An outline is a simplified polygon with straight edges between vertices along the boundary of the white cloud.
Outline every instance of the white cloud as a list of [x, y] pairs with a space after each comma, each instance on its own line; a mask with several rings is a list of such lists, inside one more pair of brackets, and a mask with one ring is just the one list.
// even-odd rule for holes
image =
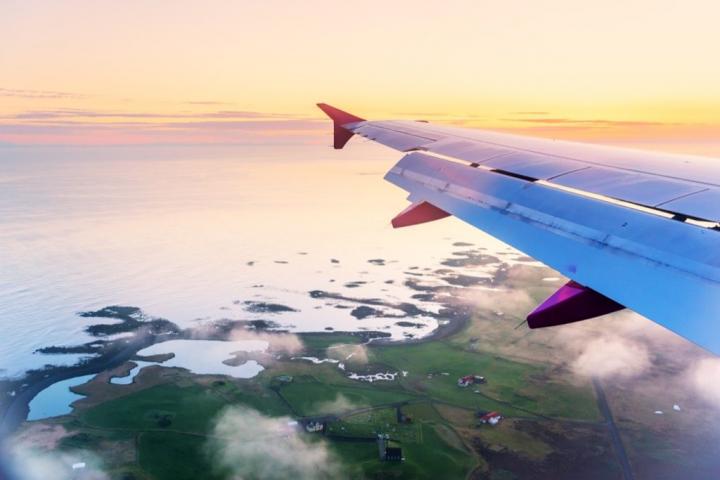
[[316, 411], [322, 414], [341, 413], [361, 408], [365, 405], [363, 405], [353, 402], [345, 396], [341, 394], [337, 394], [334, 400], [321, 402], [313, 405], [313, 411]]
[[359, 344], [335, 344], [327, 347], [327, 353], [328, 357], [338, 360], [342, 362], [358, 364], [366, 364], [368, 360], [367, 348], [363, 345]]
[[256, 331], [240, 328], [232, 331], [229, 337], [230, 341], [249, 340], [253, 340], [264, 341], [268, 343], [270, 352], [281, 353], [291, 355], [300, 352], [304, 350], [304, 345], [301, 339], [296, 335], [288, 333], [271, 333], [260, 331]]
[[638, 342], [612, 335], [607, 335], [587, 342], [583, 347], [581, 352], [571, 363], [572, 370], [579, 375], [605, 377], [613, 376], [626, 378], [640, 375], [651, 366], [649, 353], [646, 346]]
[[624, 378], [636, 377], [648, 371], [652, 366], [650, 348], [656, 335], [649, 321], [638, 315], [631, 312], [622, 312], [572, 324], [552, 327], [555, 334], [550, 340], [561, 350], [561, 360], [568, 364], [573, 373], [582, 376], [590, 376]]
[[720, 407], [720, 358], [707, 358], [699, 361], [693, 366], [690, 369], [688, 377], [691, 385], [702, 398], [702, 399], [716, 407]]
[[461, 290], [458, 294], [458, 298], [462, 301], [467, 302], [478, 308], [495, 312], [503, 312], [515, 315], [524, 315], [532, 310], [534, 302], [528, 292], [523, 289], [491, 289], [477, 288], [475, 289], [467, 289]]
[[342, 469], [330, 451], [325, 440], [319, 437], [300, 432], [287, 425], [292, 419], [288, 417], [268, 417], [255, 410], [244, 407], [233, 407], [224, 411], [217, 420], [214, 428], [213, 435], [206, 445], [207, 452], [216, 463], [234, 479], [256, 478], [271, 479], [307, 479], [340, 478]]
[[[20, 443], [11, 447], [9, 454], [9, 464], [13, 476], [19, 480], [69, 480], [79, 478], [86, 480], [106, 480], [110, 478], [102, 471], [102, 464], [95, 454], [85, 451], [60, 452], [30, 447], [26, 444]], [[72, 466], [79, 463], [85, 463], [81, 478], [76, 474], [80, 471], [74, 471]]]

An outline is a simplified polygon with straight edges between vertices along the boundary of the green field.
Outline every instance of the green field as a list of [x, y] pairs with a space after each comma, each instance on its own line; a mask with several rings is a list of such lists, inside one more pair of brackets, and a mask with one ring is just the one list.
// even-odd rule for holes
[[227, 477], [216, 471], [213, 467], [205, 452], [205, 445], [206, 441], [204, 437], [170, 432], [144, 432], [138, 436], [139, 460], [139, 466], [154, 478], [163, 479], [190, 480], [197, 479], [219, 480]]
[[381, 408], [348, 416], [329, 425], [327, 433], [334, 439], [340, 439], [345, 437], [349, 439], [358, 438], [375, 439], [379, 433], [389, 434], [393, 440], [401, 442], [403, 445], [407, 443], [418, 443], [422, 441], [422, 426], [419, 422], [409, 423], [397, 423], [396, 408]]
[[[590, 384], [582, 388], [564, 384], [548, 384], [535, 378], [544, 372], [544, 367], [517, 362], [487, 353], [463, 350], [453, 343], [440, 341], [405, 346], [401, 348], [390, 346], [371, 349], [371, 361], [389, 365], [398, 370], [408, 372], [407, 376], [400, 378], [401, 385], [409, 391], [420, 392], [433, 398], [461, 406], [486, 410], [502, 410], [506, 415], [527, 416], [543, 416], [599, 420], [599, 414]], [[457, 387], [457, 378], [471, 374], [483, 375], [488, 383], [461, 388]], [[546, 395], [547, 388], [552, 388], [553, 395]]]
[[[238, 404], [247, 405], [269, 415], [287, 414], [288, 410], [278, 398], [270, 394], [264, 395], [251, 395], [234, 385], [227, 383], [223, 386], [218, 388], [195, 385], [183, 387], [173, 384], [158, 385], [141, 391], [137, 393], [106, 402], [90, 409], [79, 412], [78, 418], [87, 426], [98, 428], [137, 431], [160, 428], [171, 428], [178, 431], [197, 433], [205, 433], [210, 429], [213, 418], [229, 405]], [[160, 423], [162, 418], [169, 419], [170, 425], [164, 426]]]
[[362, 337], [345, 333], [301, 333], [299, 335], [307, 351], [308, 352], [323, 351], [328, 347], [335, 344], [357, 344], [363, 342]]
[[358, 385], [337, 385], [322, 383], [315, 379], [304, 378], [281, 388], [279, 394], [292, 406], [295, 413], [300, 416], [308, 416], [338, 413], [355, 408], [383, 405], [400, 402], [411, 399], [414, 395], [397, 388], [386, 388], [371, 386], [357, 381]]

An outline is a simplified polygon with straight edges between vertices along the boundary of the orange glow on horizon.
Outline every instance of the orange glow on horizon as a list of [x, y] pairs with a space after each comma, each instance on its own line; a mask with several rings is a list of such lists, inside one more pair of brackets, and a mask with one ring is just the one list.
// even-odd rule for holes
[[381, 2], [353, 6], [334, 1], [293, 2], [125, 2], [121, 5], [78, 0], [67, 3], [37, 1], [19, 2], [5, 7], [0, 23], [4, 47], [0, 54], [0, 142], [23, 144], [254, 143], [281, 141], [317, 142], [326, 137], [327, 123], [313, 104], [322, 100], [370, 119], [409, 118], [550, 137], [606, 142], [717, 142], [720, 137], [720, 67], [712, 55], [720, 40], [716, 20], [720, 15], [720, 4], [709, 1], [682, 3], [669, 0], [583, 4], [568, 0], [496, 3], [464, 0], [447, 2], [442, 8], [417, 8], [415, 1]]

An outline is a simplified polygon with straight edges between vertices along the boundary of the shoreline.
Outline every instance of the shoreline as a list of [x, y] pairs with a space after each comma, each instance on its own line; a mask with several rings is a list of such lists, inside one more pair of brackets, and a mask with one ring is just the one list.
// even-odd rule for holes
[[[228, 340], [231, 333], [238, 328], [270, 334], [290, 333], [301, 336], [307, 334], [332, 336], [344, 334], [363, 337], [363, 343], [381, 346], [417, 344], [446, 338], [462, 330], [470, 321], [472, 316], [469, 306], [453, 300], [452, 290], [478, 283], [488, 283], [486, 279], [480, 277], [458, 283], [454, 277], [448, 279], [447, 274], [457, 267], [498, 264], [490, 284], [497, 284], [503, 280], [502, 276], [507, 274], [501, 267], [506, 264], [496, 257], [487, 254], [480, 249], [455, 251], [453, 256], [440, 263], [450, 268], [434, 271], [447, 285], [441, 286], [425, 286], [415, 278], [405, 277], [404, 285], [415, 292], [414, 299], [425, 301], [431, 300], [442, 307], [437, 313], [424, 310], [421, 305], [414, 302], [394, 302], [376, 298], [359, 298], [331, 291], [311, 290], [307, 292], [311, 298], [347, 302], [366, 308], [353, 314], [359, 321], [366, 316], [363, 312], [391, 319], [411, 320], [416, 317], [434, 318], [439, 325], [424, 336], [389, 339], [390, 334], [383, 331], [341, 331], [289, 332], [271, 320], [219, 320], [200, 327], [181, 328], [170, 320], [146, 316], [139, 307], [112, 305], [96, 311], [78, 312], [79, 316], [120, 321], [111, 323], [99, 323], [86, 327], [95, 340], [76, 346], [50, 346], [39, 349], [39, 353], [84, 353], [97, 355], [71, 366], [52, 366], [27, 372], [17, 379], [0, 379], [0, 386], [6, 393], [14, 391], [16, 395], [0, 399], [0, 444], [26, 420], [31, 400], [44, 389], [56, 382], [83, 375], [96, 374], [116, 367], [133, 358], [139, 350], [163, 341], [178, 339]], [[248, 308], [265, 312], [286, 311], [295, 309], [275, 303], [247, 301]], [[373, 307], [386, 307], [401, 311], [404, 315], [383, 314]], [[129, 333], [130, 337], [107, 341], [109, 335]], [[457, 247], [471, 246], [458, 243]]]
[[118, 352], [108, 355], [107, 358], [99, 357], [91, 359], [84, 363], [68, 366], [54, 366], [47, 369], [29, 371], [25, 376], [12, 382], [17, 383], [28, 384], [25, 388], [15, 390], [16, 394], [4, 409], [0, 418], [0, 439], [4, 439], [15, 431], [26, 419], [29, 412], [29, 405], [33, 398], [46, 388], [60, 381], [86, 375], [96, 374], [109, 369], [116, 368], [134, 357], [137, 352], [157, 342], [155, 338], [146, 336], [132, 341]]
[[[338, 293], [319, 290], [308, 291], [310, 297], [345, 301], [361, 306], [390, 307], [404, 312], [405, 316], [381, 315], [393, 319], [423, 316], [435, 319], [438, 323], [437, 327], [424, 336], [390, 339], [388, 332], [372, 330], [292, 332], [282, 329], [272, 321], [262, 320], [220, 320], [199, 328], [193, 327], [183, 329], [169, 320], [146, 316], [139, 307], [108, 306], [96, 311], [80, 312], [80, 316], [104, 319], [120, 320], [120, 323], [100, 323], [89, 326], [87, 331], [97, 339], [81, 345], [64, 347], [50, 346], [40, 349], [41, 353], [87, 353], [98, 355], [73, 366], [52, 366], [27, 372], [21, 378], [0, 380], [7, 392], [16, 391], [14, 396], [3, 399], [0, 415], [0, 445], [26, 421], [31, 400], [43, 390], [57, 382], [84, 375], [97, 374], [117, 367], [134, 358], [140, 350], [161, 342], [180, 339], [217, 340], [227, 341], [234, 330], [242, 328], [250, 332], [262, 332], [267, 334], [324, 335], [330, 337], [338, 335], [350, 335], [362, 338], [362, 343], [382, 347], [418, 344], [446, 338], [460, 332], [471, 320], [471, 308], [460, 302], [454, 302], [452, 295], [444, 295], [458, 287], [451, 285], [443, 287], [418, 285], [413, 279], [406, 279], [405, 285], [419, 295], [432, 296], [441, 307], [438, 313], [426, 311], [414, 303], [406, 302], [394, 303], [375, 298], [357, 298]], [[106, 336], [118, 333], [129, 333], [133, 336], [112, 340], [105, 340]], [[258, 308], [290, 308], [273, 304], [259, 304]], [[458, 259], [464, 263], [470, 259]], [[90, 346], [100, 343], [100, 347]]]

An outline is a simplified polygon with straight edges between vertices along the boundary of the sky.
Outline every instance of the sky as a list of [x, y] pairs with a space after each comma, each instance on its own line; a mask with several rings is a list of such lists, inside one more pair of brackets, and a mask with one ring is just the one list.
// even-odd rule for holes
[[655, 0], [580, 2], [575, 0], [523, 1], [366, 1], [357, 3], [325, 0], [287, 1], [68, 1], [4, 0], [0, 17], [0, 142], [19, 145], [96, 144], [327, 142], [328, 127], [314, 103], [325, 101], [369, 119], [410, 118], [553, 137], [616, 143], [628, 142], [703, 145], [720, 139], [720, 63], [716, 59], [720, 41], [719, 2]]

